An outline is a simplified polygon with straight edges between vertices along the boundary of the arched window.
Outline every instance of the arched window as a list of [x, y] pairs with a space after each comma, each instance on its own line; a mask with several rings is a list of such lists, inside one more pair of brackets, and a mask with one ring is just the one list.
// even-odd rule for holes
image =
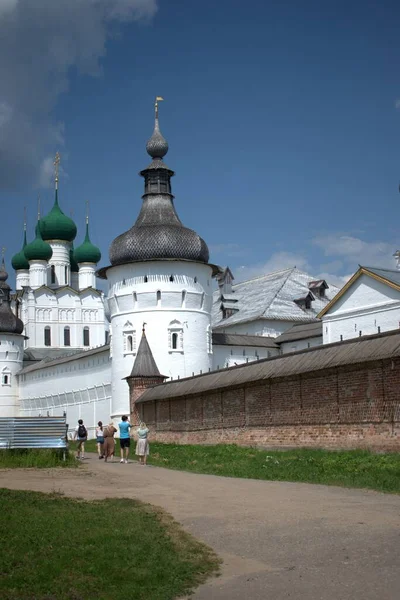
[[161, 304], [161, 291], [157, 291], [156, 296], [157, 306], [160, 306]]
[[182, 293], [182, 299], [181, 306], [184, 307], [185, 307], [186, 297], [186, 290], [183, 290]]
[[64, 346], [69, 346], [71, 345], [70, 338], [70, 326], [69, 328], [68, 326], [64, 328]]
[[68, 282], [68, 267], [66, 266], [65, 265], [64, 270], [65, 283], [67, 286]]
[[133, 296], [134, 308], [136, 308], [137, 304], [137, 293], [135, 292], [133, 292]]
[[169, 281], [172, 282], [174, 281], [174, 277], [172, 273], [169, 278]]
[[194, 277], [194, 282], [196, 285], [197, 281], [197, 277]]
[[146, 274], [144, 277], [144, 283], [147, 283], [148, 282], [148, 278]]
[[2, 377], [1, 381], [2, 385], [6, 386], [10, 386], [11, 384], [11, 373], [7, 367], [5, 367], [2, 372]]
[[172, 351], [183, 352], [183, 327], [180, 321], [174, 320], [169, 324], [168, 331], [168, 341], [169, 351], [172, 352]]
[[44, 345], [47, 346], [51, 346], [51, 328], [48, 326], [46, 326], [44, 330]]
[[50, 268], [51, 274], [51, 284], [55, 284], [56, 283], [56, 279], [55, 266], [53, 265], [51, 265], [51, 270]]
[[89, 327], [84, 327], [83, 332], [83, 344], [86, 348], [87, 347], [90, 345], [90, 340]]
[[133, 337], [132, 335], [128, 335], [127, 338], [127, 350], [128, 352], [132, 352], [133, 350]]

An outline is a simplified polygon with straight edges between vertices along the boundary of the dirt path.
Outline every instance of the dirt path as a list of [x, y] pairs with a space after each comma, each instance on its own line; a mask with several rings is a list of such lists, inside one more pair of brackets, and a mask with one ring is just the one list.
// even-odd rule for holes
[[154, 467], [143, 468], [136, 464], [105, 464], [93, 455], [85, 461], [84, 468], [77, 470], [16, 470], [0, 472], [0, 487], [50, 492], [55, 491], [82, 498], [131, 497], [160, 506], [169, 512], [192, 534], [214, 548], [224, 561], [221, 577], [209, 581], [192, 596], [193, 600], [243, 600], [246, 596], [254, 600], [282, 600], [287, 598], [312, 600], [395, 600], [400, 588], [400, 496], [323, 486], [226, 478], [173, 471]]

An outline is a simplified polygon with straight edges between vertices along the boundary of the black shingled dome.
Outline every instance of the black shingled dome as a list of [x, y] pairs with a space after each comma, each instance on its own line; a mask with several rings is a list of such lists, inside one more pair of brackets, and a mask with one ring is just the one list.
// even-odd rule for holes
[[139, 174], [145, 178], [145, 192], [143, 196], [143, 204], [139, 215], [134, 225], [126, 232], [120, 235], [112, 242], [109, 253], [112, 266], [148, 260], [166, 259], [185, 260], [208, 263], [209, 253], [206, 243], [196, 232], [183, 226], [176, 212], [171, 191], [171, 177], [175, 174], [165, 164], [162, 159], [168, 150], [168, 146], [159, 129], [158, 120], [156, 116], [155, 128], [152, 136], [148, 142], [146, 147], [149, 154], [153, 159], [151, 164]]
[[13, 313], [10, 306], [10, 287], [6, 282], [8, 278], [8, 274], [5, 269], [4, 258], [0, 267], [0, 333], [21, 334], [24, 327], [23, 322], [17, 317]]

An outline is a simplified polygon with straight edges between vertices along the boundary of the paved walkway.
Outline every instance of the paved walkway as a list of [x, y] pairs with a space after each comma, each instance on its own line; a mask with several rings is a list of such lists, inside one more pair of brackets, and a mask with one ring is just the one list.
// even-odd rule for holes
[[136, 498], [160, 506], [170, 513], [191, 533], [211, 546], [224, 560], [221, 576], [210, 580], [196, 591], [191, 600], [284, 600], [394, 600], [399, 597], [400, 583], [400, 496], [323, 486], [226, 478], [173, 471], [154, 467], [141, 467], [137, 464], [105, 464], [92, 455], [80, 471], [68, 470], [17, 470], [0, 472], [0, 487], [63, 492], [68, 495], [90, 499], [115, 496]]

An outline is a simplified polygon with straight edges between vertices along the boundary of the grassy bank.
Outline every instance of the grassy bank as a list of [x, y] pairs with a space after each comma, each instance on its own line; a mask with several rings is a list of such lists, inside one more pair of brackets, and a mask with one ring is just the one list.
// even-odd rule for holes
[[162, 511], [132, 500], [124, 499], [113, 499], [91, 502], [79, 501], [55, 495], [5, 490], [0, 490], [0, 531], [3, 540], [7, 540], [7, 552], [1, 553], [0, 562], [0, 596], [6, 600], [93, 600], [125, 600], [130, 597], [139, 600], [170, 600], [188, 592], [217, 570], [218, 560], [212, 551], [192, 538], [170, 517]]
[[[300, 449], [285, 451], [268, 451], [223, 444], [212, 446], [164, 444], [152, 442], [150, 438], [150, 451], [149, 464], [173, 469], [226, 476], [257, 479], [313, 483], [351, 487], [368, 488], [381, 491], [400, 493], [400, 454], [376, 454], [366, 451], [333, 451], [306, 449]], [[88, 450], [95, 449], [94, 442], [89, 442]]]
[[23, 449], [14, 450], [0, 449], [0, 468], [43, 468], [66, 467], [76, 467], [77, 462], [73, 453], [70, 452], [66, 454], [66, 461], [63, 460], [63, 452], [58, 450], [36, 449], [23, 450]]

